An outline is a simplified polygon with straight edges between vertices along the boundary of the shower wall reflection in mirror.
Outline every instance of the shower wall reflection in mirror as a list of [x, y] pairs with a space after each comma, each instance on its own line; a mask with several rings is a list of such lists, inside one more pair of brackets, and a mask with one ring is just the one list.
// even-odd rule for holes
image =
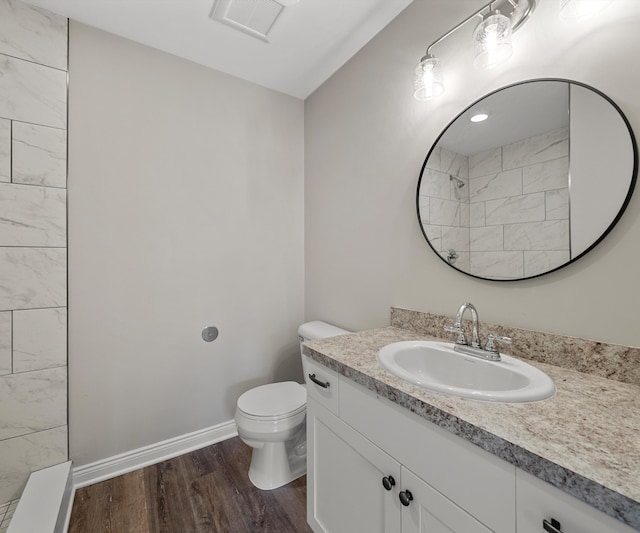
[[[610, 100], [591, 88], [562, 80], [540, 80], [511, 86], [487, 96], [460, 114], [436, 141], [425, 161], [419, 182], [417, 200], [420, 225], [430, 246], [451, 266], [469, 275], [486, 279], [511, 280], [535, 277], [566, 265], [591, 249], [611, 228], [628, 202], [635, 182], [636, 158], [635, 140], [625, 118]], [[476, 123], [469, 120], [480, 113], [488, 115], [486, 120]]]

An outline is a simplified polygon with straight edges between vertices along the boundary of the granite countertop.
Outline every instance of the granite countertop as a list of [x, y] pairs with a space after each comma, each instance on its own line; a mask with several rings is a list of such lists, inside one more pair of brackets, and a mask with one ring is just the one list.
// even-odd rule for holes
[[551, 399], [530, 403], [496, 403], [464, 399], [428, 391], [395, 377], [377, 364], [376, 354], [380, 348], [392, 342], [436, 338], [405, 329], [387, 327], [304, 343], [303, 353], [318, 362], [497, 456], [553, 485], [640, 531], [640, 387], [531, 360], [526, 361], [548, 374], [554, 381], [557, 391]]

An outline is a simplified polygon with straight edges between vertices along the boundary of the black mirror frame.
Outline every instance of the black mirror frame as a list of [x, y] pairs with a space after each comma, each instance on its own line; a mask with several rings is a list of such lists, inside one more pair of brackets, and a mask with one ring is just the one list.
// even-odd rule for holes
[[[447, 266], [467, 276], [477, 279], [496, 282], [513, 282], [534, 279], [559, 270], [577, 261], [596, 247], [611, 231], [619, 221], [629, 204], [636, 185], [638, 170], [638, 149], [637, 142], [629, 121], [619, 106], [608, 96], [601, 91], [587, 84], [572, 80], [560, 78], [533, 78], [502, 87], [484, 95], [465, 108], [452, 119], [435, 140], [427, 155], [421, 168], [416, 191], [416, 209], [419, 227], [430, 248]], [[420, 218], [420, 188], [423, 175], [429, 158], [441, 139], [452, 124], [472, 107], [488, 97], [508, 89], [532, 82], [562, 82], [579, 86], [589, 89], [603, 98], [618, 112], [628, 131], [632, 145], [633, 157], [633, 166], [631, 179], [628, 192], [617, 214], [601, 236], [594, 241], [590, 246], [577, 256], [562, 264], [548, 271], [532, 276], [509, 279], [497, 279], [478, 276], [457, 268], [446, 260], [433, 246], [427, 236]]]

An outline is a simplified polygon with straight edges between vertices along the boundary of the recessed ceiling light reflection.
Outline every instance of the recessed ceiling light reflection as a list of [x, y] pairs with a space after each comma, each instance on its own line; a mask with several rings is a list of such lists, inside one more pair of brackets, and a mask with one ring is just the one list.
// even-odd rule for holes
[[474, 115], [470, 118], [471, 123], [472, 122], [477, 123], [482, 122], [488, 119], [489, 115], [485, 113], [479, 113]]

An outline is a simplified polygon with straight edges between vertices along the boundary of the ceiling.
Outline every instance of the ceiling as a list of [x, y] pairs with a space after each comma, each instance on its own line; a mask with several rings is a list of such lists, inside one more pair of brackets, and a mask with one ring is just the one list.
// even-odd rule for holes
[[[518, 84], [496, 92], [482, 99], [461, 114], [448, 128], [439, 142], [449, 150], [465, 155], [472, 155], [564, 127], [569, 127], [569, 86], [566, 82], [549, 80]], [[470, 117], [480, 112], [488, 114], [489, 118], [485, 122], [471, 123]]]
[[[224, 3], [230, 0], [24, 0], [31, 4], [89, 25], [301, 99], [306, 98], [414, 0], [267, 0], [285, 5], [268, 34], [268, 43], [209, 17], [215, 1]], [[250, 4], [258, 0], [232, 0], [237, 4]]]

